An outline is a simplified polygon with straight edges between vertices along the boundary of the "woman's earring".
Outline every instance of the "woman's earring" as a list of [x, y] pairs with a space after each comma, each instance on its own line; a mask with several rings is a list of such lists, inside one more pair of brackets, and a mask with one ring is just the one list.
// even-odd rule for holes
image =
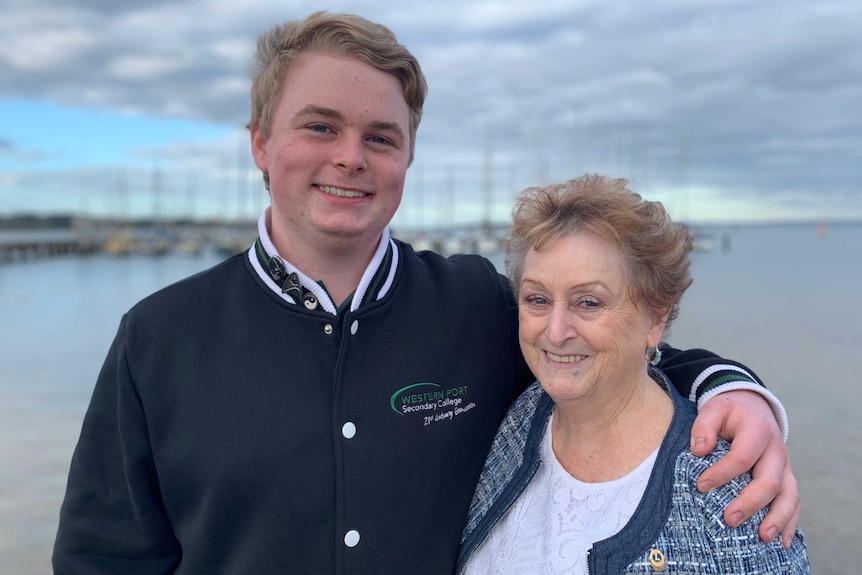
[[661, 350], [657, 347], [653, 348], [647, 348], [645, 356], [649, 364], [656, 366], [660, 363], [662, 354]]

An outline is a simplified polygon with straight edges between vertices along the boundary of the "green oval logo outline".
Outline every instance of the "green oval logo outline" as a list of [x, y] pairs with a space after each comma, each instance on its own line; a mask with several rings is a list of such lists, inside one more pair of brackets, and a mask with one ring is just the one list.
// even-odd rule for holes
[[399, 395], [408, 390], [416, 387], [423, 386], [432, 386], [437, 388], [441, 388], [441, 385], [429, 382], [421, 382], [419, 383], [415, 383], [404, 387], [396, 391], [391, 397], [390, 401], [390, 405], [393, 411], [400, 415], [404, 416], [404, 413], [398, 410], [395, 405], [395, 400]]

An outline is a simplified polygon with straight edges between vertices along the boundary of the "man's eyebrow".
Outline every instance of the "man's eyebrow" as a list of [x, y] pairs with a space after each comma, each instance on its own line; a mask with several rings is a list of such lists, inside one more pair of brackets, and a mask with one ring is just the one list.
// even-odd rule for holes
[[340, 120], [344, 119], [341, 113], [335, 109], [327, 108], [310, 104], [305, 106], [296, 113], [294, 117], [299, 118], [305, 116], [320, 116]]

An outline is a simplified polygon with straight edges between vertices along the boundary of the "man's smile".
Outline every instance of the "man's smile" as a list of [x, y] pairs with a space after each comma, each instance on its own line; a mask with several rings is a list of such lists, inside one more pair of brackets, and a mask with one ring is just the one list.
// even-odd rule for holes
[[363, 198], [370, 195], [368, 193], [356, 190], [348, 190], [332, 186], [327, 186], [317, 184], [319, 185], [315, 185], [318, 189], [329, 195], [348, 198]]

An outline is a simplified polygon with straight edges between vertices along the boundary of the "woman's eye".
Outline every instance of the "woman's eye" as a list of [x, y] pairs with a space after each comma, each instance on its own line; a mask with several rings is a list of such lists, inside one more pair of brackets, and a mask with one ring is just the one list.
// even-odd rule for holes
[[578, 303], [584, 307], [589, 308], [595, 308], [601, 306], [601, 302], [594, 298], [585, 297], [580, 299]]
[[534, 294], [526, 297], [525, 302], [532, 305], [543, 305], [547, 304], [547, 300], [543, 296]]

